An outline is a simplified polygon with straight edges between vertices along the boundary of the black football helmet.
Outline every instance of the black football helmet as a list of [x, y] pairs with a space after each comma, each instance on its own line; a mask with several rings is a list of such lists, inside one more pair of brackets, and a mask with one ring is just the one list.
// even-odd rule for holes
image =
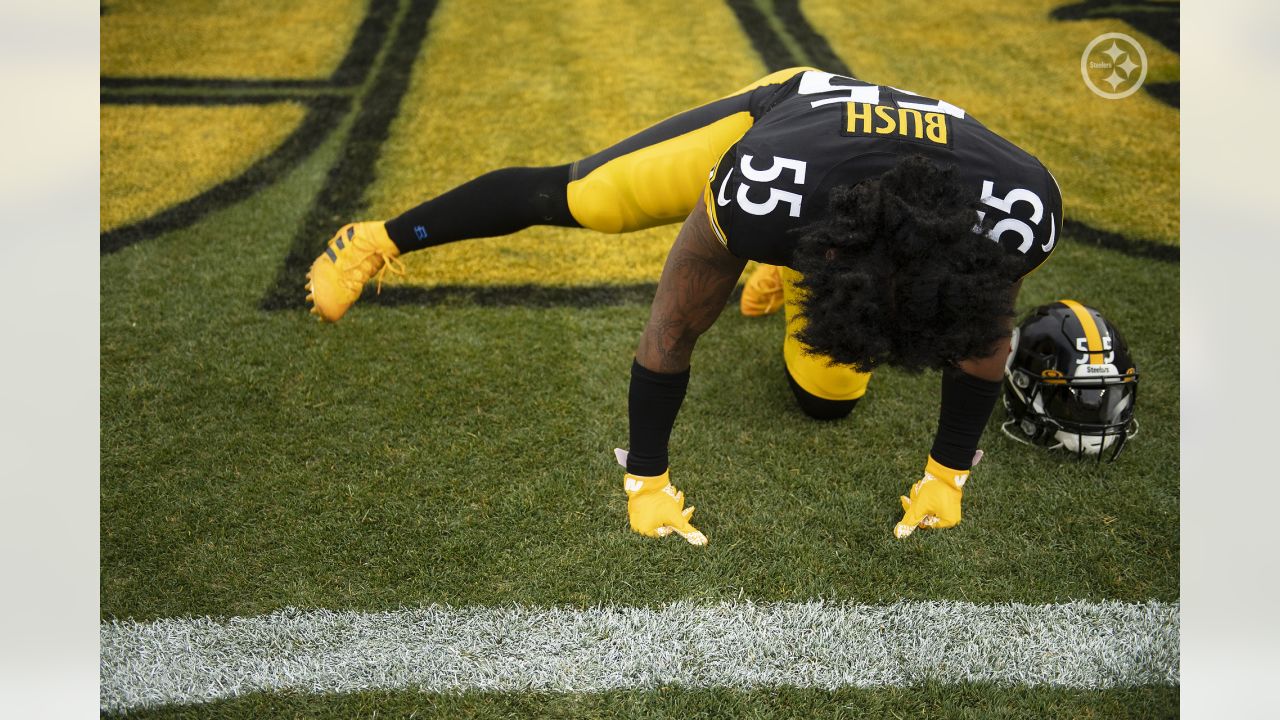
[[1066, 298], [1034, 309], [1012, 334], [1012, 350], [1006, 363], [1003, 399], [1010, 419], [1002, 425], [1005, 433], [1015, 440], [1049, 448], [1062, 448], [1077, 455], [1102, 457], [1108, 450], [1113, 461], [1138, 429], [1134, 415], [1139, 375], [1126, 343], [1116, 327], [1097, 310]]

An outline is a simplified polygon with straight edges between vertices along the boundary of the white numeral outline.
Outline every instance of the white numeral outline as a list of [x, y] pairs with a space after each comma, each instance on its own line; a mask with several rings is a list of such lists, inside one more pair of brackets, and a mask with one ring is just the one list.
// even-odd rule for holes
[[1043, 217], [1043, 205], [1038, 195], [1026, 189], [1018, 188], [1011, 190], [1002, 198], [994, 197], [994, 181], [986, 180], [983, 184], [981, 196], [982, 203], [1000, 210], [1009, 215], [1013, 215], [1013, 205], [1018, 202], [1026, 202], [1032, 206], [1031, 222], [1038, 225]]
[[[1003, 197], [995, 196], [994, 181], [985, 180], [982, 187], [980, 201], [983, 204], [1001, 211], [1008, 215], [1013, 215], [1013, 206], [1020, 201], [1031, 205], [1032, 210], [1030, 221], [1038, 226], [1044, 216], [1043, 201], [1033, 192], [1023, 188], [1012, 189]], [[1018, 248], [1019, 252], [1026, 254], [1034, 241], [1034, 230], [1026, 221], [1012, 217], [1006, 217], [995, 224], [986, 236], [998, 243], [1005, 232], [1016, 232], [1022, 240]], [[1051, 248], [1055, 240], [1054, 236], [1056, 230], [1053, 226], [1053, 217], [1051, 213], [1051, 238], [1041, 249], [1047, 250]], [[986, 211], [978, 211], [979, 224], [985, 219]]]
[[848, 94], [840, 96], [811, 101], [811, 108], [815, 108], [823, 105], [846, 102], [858, 102], [878, 105], [880, 97], [880, 87], [875, 85], [833, 85], [831, 81], [839, 75], [817, 71], [806, 71], [802, 76], [797, 92], [801, 95], [811, 95], [835, 92], [843, 92]]
[[[793, 185], [804, 185], [807, 162], [781, 157], [774, 157], [770, 166], [762, 170], [753, 167], [754, 155], [744, 154], [740, 160], [739, 167], [746, 178], [753, 181], [763, 183], [772, 182], [780, 178], [784, 170], [791, 170], [794, 176]], [[789, 217], [799, 217], [801, 213], [802, 196], [798, 193], [783, 190], [776, 188], [769, 188], [770, 196], [765, 202], [754, 202], [746, 195], [752, 187], [744, 182], [737, 187], [736, 198], [743, 210], [754, 215], [765, 215], [775, 210], [781, 202], [787, 204]], [[729, 201], [722, 195], [732, 168], [720, 188], [717, 199], [717, 204], [724, 205]]]
[[[806, 71], [802, 76], [797, 92], [801, 95], [814, 95], [838, 92], [846, 94], [811, 101], [811, 108], [842, 102], [856, 102], [880, 105], [881, 86], [871, 85], [851, 85], [833, 84], [831, 80], [838, 78], [845, 80], [851, 79], [820, 71]], [[921, 102], [899, 101], [895, 104], [899, 107], [919, 110], [925, 112], [940, 112], [961, 120], [966, 116], [965, 110], [945, 101], [935, 100], [931, 103]], [[921, 97], [916, 93], [891, 86], [882, 86], [886, 89], [905, 95]]]
[[[896, 104], [900, 107], [920, 110], [926, 112], [940, 112], [949, 115], [958, 119], [963, 119], [966, 114], [964, 110], [950, 103], [940, 100], [935, 100], [933, 104], [920, 102], [910, 102], [898, 101]], [[891, 86], [886, 86], [890, 89], [902, 94], [918, 97], [922, 97], [916, 93]]]
[[744, 176], [750, 180], [757, 182], [771, 182], [779, 178], [784, 169], [792, 170], [795, 176], [793, 183], [797, 185], [804, 185], [807, 164], [803, 161], [780, 157], [774, 157], [772, 165], [764, 170], [758, 170], [753, 167], [754, 156], [745, 153], [740, 160], [740, 167]]
[[[1084, 354], [1077, 361], [1077, 365], [1082, 365], [1089, 364], [1090, 355], [1092, 354], [1087, 347], [1087, 337], [1076, 337], [1076, 349]], [[1101, 337], [1104, 351], [1108, 351], [1103, 360], [1103, 364], [1109, 364], [1113, 362], [1115, 357], [1112, 344], [1112, 339], [1108, 334]]]
[[802, 199], [801, 195], [797, 193], [770, 188], [770, 196], [765, 203], [757, 203], [752, 201], [746, 196], [750, 186], [745, 183], [739, 185], [736, 198], [743, 210], [754, 215], [765, 215], [775, 210], [780, 202], [787, 203], [789, 207], [788, 214], [792, 217], [799, 217]]

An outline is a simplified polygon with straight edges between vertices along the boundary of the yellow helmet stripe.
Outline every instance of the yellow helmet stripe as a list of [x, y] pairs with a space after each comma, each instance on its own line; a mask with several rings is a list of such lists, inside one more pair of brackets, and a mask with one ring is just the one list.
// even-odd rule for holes
[[1094, 364], [1100, 364], [1104, 362], [1102, 338], [1098, 327], [1093, 317], [1081, 303], [1068, 299], [1063, 299], [1058, 301], [1065, 305], [1074, 313], [1084, 329], [1088, 349], [1090, 356], [1089, 363]]

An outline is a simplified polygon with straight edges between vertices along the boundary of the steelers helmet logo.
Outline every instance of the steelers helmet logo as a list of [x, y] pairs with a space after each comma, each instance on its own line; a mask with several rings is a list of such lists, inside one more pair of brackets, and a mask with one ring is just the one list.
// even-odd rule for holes
[[1142, 85], [1147, 75], [1148, 61], [1144, 49], [1133, 37], [1122, 33], [1113, 32], [1100, 35], [1093, 39], [1085, 49], [1081, 57], [1081, 71], [1084, 82], [1095, 94], [1106, 99], [1119, 99], [1127, 97], [1137, 91]]

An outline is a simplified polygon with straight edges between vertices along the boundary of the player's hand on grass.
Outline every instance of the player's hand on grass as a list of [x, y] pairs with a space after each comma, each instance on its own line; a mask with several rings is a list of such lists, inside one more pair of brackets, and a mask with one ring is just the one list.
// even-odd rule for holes
[[[689, 521], [694, 512], [695, 507], [684, 508], [684, 494], [669, 482], [669, 471], [659, 476], [647, 477], [627, 473], [624, 478], [624, 489], [628, 497], [628, 510], [631, 530], [649, 537], [665, 537], [674, 531], [691, 544], [699, 546], [706, 545], [708, 541], [704, 534], [691, 525]], [[625, 469], [627, 461], [627, 450], [615, 449], [615, 455], [620, 465]]]
[[951, 527], [961, 522], [961, 503], [964, 485], [972, 469], [982, 458], [983, 452], [979, 450], [975, 453], [970, 470], [956, 470], [943, 466], [930, 457], [927, 463], [924, 476], [911, 487], [909, 496], [899, 497], [905, 515], [894, 528], [895, 537], [901, 539], [907, 537], [918, 528], [942, 529]]

